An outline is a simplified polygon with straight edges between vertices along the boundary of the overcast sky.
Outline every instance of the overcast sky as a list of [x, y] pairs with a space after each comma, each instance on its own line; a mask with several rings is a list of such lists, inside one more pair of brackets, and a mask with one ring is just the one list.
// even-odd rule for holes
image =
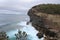
[[35, 5], [42, 4], [51, 3], [56, 4], [60, 4], [60, 0], [0, 0], [0, 15], [1, 13], [8, 14], [18, 14], [27, 12], [28, 9]]

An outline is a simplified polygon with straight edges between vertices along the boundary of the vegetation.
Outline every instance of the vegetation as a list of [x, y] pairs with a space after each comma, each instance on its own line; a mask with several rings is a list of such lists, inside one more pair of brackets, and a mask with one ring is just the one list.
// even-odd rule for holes
[[60, 14], [60, 4], [42, 4], [32, 7], [33, 8], [39, 12], [41, 12], [51, 14]]

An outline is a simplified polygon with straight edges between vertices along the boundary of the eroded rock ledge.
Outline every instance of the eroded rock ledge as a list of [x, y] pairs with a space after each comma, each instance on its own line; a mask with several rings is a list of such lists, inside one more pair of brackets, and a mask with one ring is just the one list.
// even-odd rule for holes
[[28, 14], [30, 18], [30, 22], [31, 22], [33, 27], [40, 32], [36, 35], [40, 38], [42, 37], [46, 38], [43, 40], [60, 40], [60, 4], [40, 4], [42, 5], [38, 5], [31, 8], [28, 12]]

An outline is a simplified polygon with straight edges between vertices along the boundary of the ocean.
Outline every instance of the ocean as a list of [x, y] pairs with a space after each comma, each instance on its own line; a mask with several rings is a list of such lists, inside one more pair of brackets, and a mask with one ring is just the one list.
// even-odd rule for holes
[[[29, 19], [28, 16], [24, 15], [12, 14], [1, 14], [0, 17], [0, 31], [5, 31], [9, 37], [10, 40], [17, 40], [15, 38], [15, 34], [18, 33], [18, 30], [25, 31], [29, 36], [28, 35], [28, 40], [43, 40], [43, 38], [39, 39], [38, 38], [36, 35], [38, 31], [35, 30], [31, 25], [32, 24], [26, 25], [26, 24]], [[11, 33], [12, 33], [12, 34], [11, 35]]]

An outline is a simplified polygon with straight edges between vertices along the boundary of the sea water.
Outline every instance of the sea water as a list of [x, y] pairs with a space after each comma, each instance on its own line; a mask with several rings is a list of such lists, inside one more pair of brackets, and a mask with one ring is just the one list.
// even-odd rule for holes
[[7, 34], [10, 38], [10, 40], [17, 40], [15, 38], [15, 34], [18, 33], [18, 30], [25, 31], [29, 36], [28, 35], [28, 40], [43, 40], [43, 38], [39, 39], [37, 39], [39, 38], [35, 35], [39, 32], [35, 30], [31, 25], [32, 24], [26, 25], [26, 21], [22, 21], [22, 22], [16, 24], [19, 25], [23, 26], [23, 28], [18, 29], [7, 32]]

